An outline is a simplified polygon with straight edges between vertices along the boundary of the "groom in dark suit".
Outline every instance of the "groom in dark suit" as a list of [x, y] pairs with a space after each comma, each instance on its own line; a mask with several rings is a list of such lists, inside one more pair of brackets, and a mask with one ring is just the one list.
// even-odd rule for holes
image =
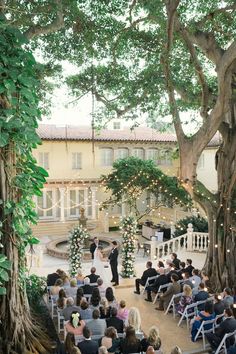
[[114, 241], [112, 243], [112, 250], [108, 258], [110, 262], [110, 265], [112, 274], [112, 278], [111, 282], [114, 282], [113, 286], [119, 285], [118, 267], [118, 254], [117, 243], [118, 242]]
[[94, 259], [94, 254], [95, 250], [97, 247], [99, 242], [97, 237], [94, 237], [93, 242], [90, 246], [90, 251], [92, 259]]

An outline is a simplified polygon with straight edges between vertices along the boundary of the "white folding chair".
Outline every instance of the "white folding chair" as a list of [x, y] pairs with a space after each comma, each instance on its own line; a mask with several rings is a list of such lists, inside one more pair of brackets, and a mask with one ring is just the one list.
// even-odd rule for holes
[[162, 294], [163, 290], [164, 289], [165, 289], [169, 287], [172, 283], [167, 283], [169, 284], [165, 284], [160, 286], [156, 295], [153, 301], [153, 304], [155, 304], [157, 300], [160, 295], [161, 292]]
[[51, 295], [51, 314], [52, 318], [57, 317], [57, 314], [55, 310], [57, 307], [57, 305], [58, 295]]
[[178, 326], [180, 326], [183, 320], [186, 319], [187, 328], [189, 329], [189, 319], [193, 317], [194, 317], [195, 314], [194, 311], [196, 307], [198, 310], [198, 306], [206, 302], [206, 300], [202, 300], [204, 301], [199, 301], [186, 306], [183, 313], [179, 312], [179, 313], [181, 316], [181, 317], [178, 323]]
[[148, 277], [144, 286], [142, 289], [141, 294], [145, 294], [144, 293], [147, 287], [153, 283], [154, 283], [155, 279], [156, 279], [160, 276], [159, 275], [155, 275], [157, 276]]
[[171, 300], [164, 314], [167, 315], [170, 310], [172, 306], [172, 310], [173, 316], [175, 319], [176, 313], [175, 303], [176, 299], [180, 298], [183, 294], [183, 292], [176, 294], [172, 296]]
[[[203, 342], [203, 349], [206, 349], [206, 341], [205, 334], [208, 333], [214, 332], [214, 329], [215, 319], [210, 320], [202, 321], [202, 322], [198, 330], [196, 335], [195, 336], [194, 341], [195, 341], [200, 338], [202, 338]], [[207, 327], [208, 325], [212, 325], [209, 329], [205, 329], [206, 325]]]
[[[235, 338], [236, 336], [236, 331], [234, 331], [234, 332], [226, 334], [224, 336], [216, 351], [215, 350], [215, 354], [217, 354], [222, 353], [227, 354], [227, 339], [234, 336]], [[236, 338], [235, 339], [236, 341]]]
[[57, 317], [58, 331], [59, 335], [61, 331], [64, 331], [64, 316], [62, 314], [62, 310], [58, 308], [57, 309]]

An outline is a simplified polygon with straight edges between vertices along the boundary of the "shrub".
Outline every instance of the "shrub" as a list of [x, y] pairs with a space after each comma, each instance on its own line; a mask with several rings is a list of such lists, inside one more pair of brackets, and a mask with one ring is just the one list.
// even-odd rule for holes
[[208, 223], [206, 219], [202, 217], [190, 216], [179, 220], [175, 225], [176, 230], [174, 234], [174, 237], [177, 237], [183, 234], [187, 233], [188, 224], [191, 223], [193, 226], [193, 230], [196, 232], [208, 232]]
[[46, 278], [44, 277], [38, 276], [34, 274], [32, 274], [26, 278], [26, 292], [28, 297], [29, 303], [32, 303], [39, 302], [42, 297], [47, 291], [47, 285]]

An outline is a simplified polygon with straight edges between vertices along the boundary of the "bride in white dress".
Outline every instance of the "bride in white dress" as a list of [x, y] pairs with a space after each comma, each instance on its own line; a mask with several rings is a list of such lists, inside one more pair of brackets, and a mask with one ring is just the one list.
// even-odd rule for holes
[[103, 284], [110, 285], [109, 277], [106, 270], [108, 269], [103, 267], [105, 266], [105, 264], [102, 253], [101, 252], [99, 248], [100, 247], [97, 247], [94, 252], [93, 266], [96, 268], [96, 274], [98, 274], [103, 281]]

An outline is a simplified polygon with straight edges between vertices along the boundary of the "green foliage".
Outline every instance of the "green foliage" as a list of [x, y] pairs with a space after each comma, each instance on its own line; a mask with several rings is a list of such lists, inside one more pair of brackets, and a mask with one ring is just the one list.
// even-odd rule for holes
[[191, 207], [191, 198], [179, 183], [176, 177], [170, 177], [166, 175], [156, 166], [152, 160], [144, 160], [134, 157], [129, 157], [129, 158], [117, 160], [113, 165], [113, 171], [107, 176], [103, 176], [103, 183], [106, 187], [106, 191], [111, 191], [112, 195], [108, 200], [104, 202], [102, 207], [106, 209], [109, 205], [113, 205], [121, 203], [123, 197], [125, 197], [126, 202], [132, 207], [136, 208], [137, 199], [142, 195], [145, 190], [150, 192], [155, 196], [157, 201], [160, 200], [160, 204], [172, 207], [177, 204], [187, 207]]
[[78, 269], [81, 269], [82, 265], [83, 249], [85, 243], [85, 239], [89, 239], [91, 237], [90, 236], [86, 229], [85, 229], [80, 225], [78, 225], [70, 232], [69, 237], [69, 256], [70, 272], [71, 276], [75, 276], [77, 273]]
[[196, 232], [208, 232], [208, 223], [206, 219], [202, 217], [190, 216], [179, 220], [176, 224], [175, 226], [176, 230], [174, 234], [174, 237], [176, 237], [186, 233], [187, 231], [188, 225], [190, 222], [193, 226], [193, 230]]
[[6, 199], [1, 202], [2, 228], [2, 252], [4, 252], [9, 238], [9, 220], [10, 222], [11, 231], [16, 237], [16, 246], [19, 250], [19, 254], [22, 267], [21, 267], [19, 276], [22, 276], [24, 271], [24, 250], [28, 243], [35, 242], [32, 235], [29, 225], [37, 223], [37, 215], [34, 209], [35, 205], [31, 198], [35, 195], [41, 195], [41, 190], [48, 174], [42, 167], [38, 166], [36, 160], [32, 155], [32, 149], [36, 147], [40, 142], [36, 129], [38, 126], [37, 120], [40, 120], [40, 112], [38, 108], [38, 102], [37, 91], [39, 84], [37, 76], [41, 68], [36, 62], [31, 52], [27, 50], [26, 39], [19, 30], [8, 25], [4, 21], [0, 20], [0, 40], [1, 44], [0, 59], [0, 91], [1, 95], [0, 108], [0, 147], [1, 157], [5, 164], [5, 168], [11, 191]]
[[11, 269], [11, 263], [8, 259], [7, 261], [7, 257], [2, 254], [0, 254], [0, 295], [5, 295], [6, 293], [6, 288], [3, 286], [4, 282], [8, 281], [9, 280], [9, 276], [7, 271]]
[[136, 240], [135, 236], [137, 228], [137, 222], [135, 218], [132, 216], [128, 216], [130, 217], [123, 218], [121, 221], [120, 227], [122, 231], [122, 269], [121, 274], [123, 278], [127, 278], [135, 276], [135, 270], [134, 266], [135, 258], [134, 251], [135, 253], [135, 240]]
[[43, 296], [47, 291], [47, 285], [46, 278], [44, 277], [38, 276], [34, 274], [32, 274], [25, 278], [26, 286], [26, 291], [28, 299], [30, 304], [35, 303], [39, 303]]

